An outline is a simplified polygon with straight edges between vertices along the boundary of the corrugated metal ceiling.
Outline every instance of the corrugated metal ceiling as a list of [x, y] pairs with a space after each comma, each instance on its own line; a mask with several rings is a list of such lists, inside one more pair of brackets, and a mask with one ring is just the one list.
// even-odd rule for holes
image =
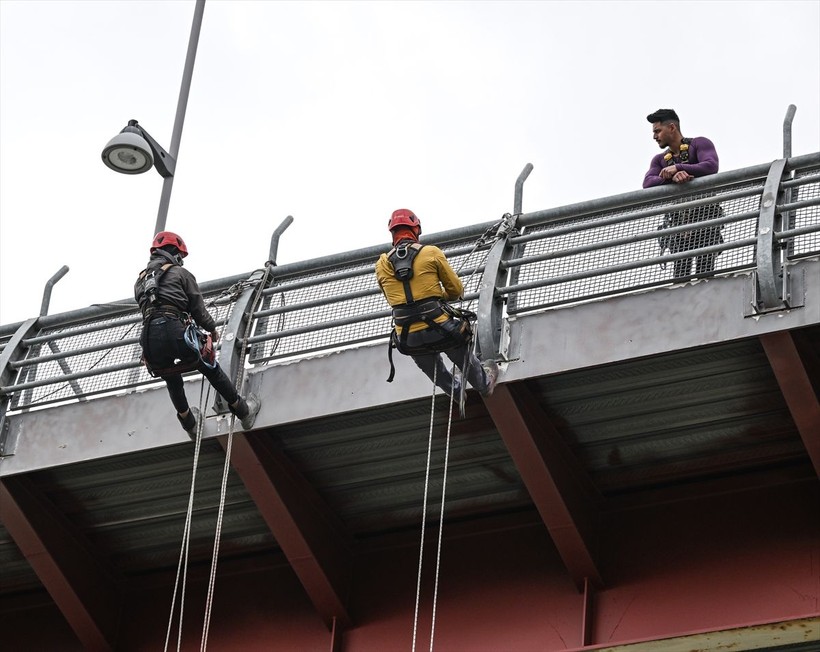
[[[605, 510], [607, 500], [625, 494], [650, 496], [649, 491], [723, 477], [789, 467], [811, 475], [811, 464], [758, 339], [751, 339], [533, 379], [527, 384], [601, 496]], [[372, 538], [387, 532], [416, 530], [420, 524], [430, 418], [429, 399], [278, 427], [268, 433], [270, 446], [279, 447], [356, 539]], [[182, 445], [66, 466], [28, 474], [42, 494], [73, 522], [118, 573], [132, 575], [176, 568], [191, 484], [194, 445]], [[446, 519], [461, 519], [531, 509], [531, 502], [521, 478], [480, 398], [470, 393], [466, 419], [453, 421], [447, 485]], [[231, 472], [228, 483], [220, 553], [221, 557], [245, 556], [278, 549], [275, 541], [236, 473]], [[190, 561], [206, 563], [211, 557], [224, 454], [216, 440], [204, 441], [199, 462], [190, 548]], [[41, 584], [4, 529], [0, 527], [0, 596], [39, 588]], [[447, 422], [447, 398], [437, 396], [430, 491], [432, 520], [437, 520]]]

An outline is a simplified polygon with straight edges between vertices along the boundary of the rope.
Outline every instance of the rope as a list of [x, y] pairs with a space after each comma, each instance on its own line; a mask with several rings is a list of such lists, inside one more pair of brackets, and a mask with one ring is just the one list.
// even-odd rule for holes
[[214, 546], [208, 588], [201, 644], [200, 648], [202, 652], [206, 651], [211, 616], [218, 555], [220, 544], [228, 476], [232, 447], [233, 433], [235, 425], [235, 414], [231, 418], [226, 447], [226, 456], [221, 485], [219, 506], [214, 541]]
[[[164, 651], [167, 652], [174, 616], [177, 595], [180, 594], [179, 617], [177, 651], [181, 648], [182, 627], [184, 608], [184, 599], [187, 580], [187, 569], [189, 553], [190, 533], [197, 471], [202, 439], [204, 418], [200, 418], [197, 425], [197, 433], [193, 461], [192, 478], [179, 558], [173, 592], [168, 625], [166, 633]], [[203, 403], [207, 402], [210, 392], [210, 388], [205, 393], [203, 377], [200, 389], [200, 415]], [[182, 579], [180, 586], [180, 575]]]
[[451, 390], [448, 419], [447, 432], [445, 440], [445, 454], [443, 470], [440, 514], [438, 540], [437, 544], [435, 577], [433, 597], [431, 626], [430, 641], [430, 652], [433, 651], [434, 636], [437, 608], [437, 601], [440, 573], [441, 550], [442, 546], [445, 505], [445, 501], [451, 434], [452, 417], [454, 397], [454, 392]]
[[[192, 474], [192, 479], [178, 565], [176, 575], [164, 650], [167, 652], [174, 617], [177, 595], [180, 595], [177, 651], [181, 649], [183, 615], [184, 611], [184, 599], [187, 581], [187, 569], [189, 557], [190, 538], [194, 496], [195, 496], [196, 477], [204, 427], [204, 407], [210, 400], [211, 387], [208, 383], [206, 392], [205, 376], [201, 377], [199, 408], [200, 416], [197, 425]], [[235, 303], [231, 302], [230, 307], [226, 314], [220, 331], [221, 336], [229, 319]], [[214, 305], [214, 301], [209, 302], [209, 307]], [[233, 427], [233, 420], [231, 420], [231, 430]]]
[[[214, 547], [210, 572], [200, 651], [205, 652], [209, 633], [217, 567], [227, 489], [227, 484], [230, 466], [233, 436], [235, 426], [236, 416], [232, 413], [228, 433], [220, 494], [220, 498], [214, 540]], [[258, 302], [271, 274], [271, 266], [267, 265], [262, 278], [257, 282], [256, 293], [251, 302], [251, 312]], [[238, 366], [239, 377], [236, 382], [238, 392], [240, 396], [244, 386], [245, 376], [243, 371], [244, 365], [245, 348], [243, 344], [243, 364]], [[247, 341], [253, 322], [252, 318], [248, 318], [241, 341]]]
[[[422, 519], [416, 596], [415, 600], [412, 651], [415, 652], [418, 628], [418, 619], [423, 569], [424, 542], [427, 518], [427, 510], [433, 441], [437, 366], [435, 366], [433, 377], [433, 390], [431, 404], [430, 424], [424, 486]], [[455, 395], [455, 388], [451, 387], [447, 429], [445, 441], [445, 454], [443, 472], [440, 513], [436, 555], [435, 577], [434, 582], [430, 639], [430, 652], [433, 650], [437, 605], [443, 535], [447, 473], [449, 461], [449, 451], [450, 447], [452, 418]]]
[[[432, 452], [435, 410], [436, 381], [438, 364], [434, 368], [429, 435], [424, 484], [420, 546], [414, 615], [412, 643], [412, 652], [415, 652], [418, 632], [418, 622], [423, 566], [424, 547]], [[446, 491], [453, 409], [455, 398], [455, 387], [451, 385], [444, 458], [438, 536], [437, 541], [435, 574], [433, 594], [429, 652], [433, 652], [442, 549]], [[488, 238], [492, 235], [494, 240], [509, 233], [513, 227], [512, 216], [506, 213], [500, 222], [488, 228], [477, 241], [473, 248], [464, 258], [456, 271], [458, 273], [473, 253], [482, 245], [489, 243]], [[463, 418], [467, 375], [463, 370], [462, 375], [459, 399], [460, 412]], [[488, 249], [481, 264], [475, 266], [464, 287], [469, 285], [477, 271], [485, 262], [490, 253]], [[467, 349], [462, 369], [466, 369], [471, 349]], [[475, 347], [475, 336], [471, 337], [473, 351]], [[454, 379], [456, 366], [454, 363], [451, 374]]]
[[417, 584], [414, 613], [414, 621], [412, 645], [412, 652], [415, 652], [416, 644], [421, 586], [423, 563], [423, 558], [428, 496], [429, 482], [431, 463], [432, 447], [434, 423], [437, 365], [434, 367], [433, 380], [433, 389], [431, 403], [431, 409], [426, 466], [423, 497], [423, 505], [421, 529], [421, 536], [418, 569]]

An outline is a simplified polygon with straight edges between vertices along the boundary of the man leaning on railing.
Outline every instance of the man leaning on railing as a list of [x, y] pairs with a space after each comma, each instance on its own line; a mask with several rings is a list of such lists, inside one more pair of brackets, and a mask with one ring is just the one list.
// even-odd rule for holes
[[[680, 122], [677, 113], [671, 109], [660, 109], [646, 117], [652, 125], [653, 138], [664, 151], [653, 157], [643, 182], [643, 187], [647, 188], [670, 183], [685, 183], [697, 177], [718, 173], [719, 159], [713, 142], [706, 137], [684, 138], [680, 130]], [[662, 252], [668, 249], [672, 254], [722, 243], [721, 225], [659, 237]], [[723, 212], [719, 204], [712, 204], [666, 214], [659, 229], [666, 229], [722, 216]], [[696, 256], [694, 275], [700, 275], [714, 270], [717, 253], [707, 253]], [[673, 279], [690, 277], [693, 258], [683, 258], [674, 262]]]

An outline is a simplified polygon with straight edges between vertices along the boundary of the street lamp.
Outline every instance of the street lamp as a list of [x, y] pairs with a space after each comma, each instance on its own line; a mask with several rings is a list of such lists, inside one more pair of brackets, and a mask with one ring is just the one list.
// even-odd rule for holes
[[148, 171], [153, 165], [164, 179], [155, 228], [152, 235], [165, 230], [165, 226], [179, 148], [191, 82], [204, 9], [205, 0], [196, 0], [196, 3], [172, 135], [170, 153], [165, 151], [135, 120], [129, 120], [128, 125], [106, 145], [102, 152], [102, 161], [111, 169], [124, 174], [138, 174]]
[[167, 152], [138, 124], [137, 120], [129, 120], [128, 124], [118, 135], [111, 139], [102, 151], [102, 159], [106, 166], [115, 171], [125, 174], [140, 174], [149, 170], [152, 166], [156, 168], [160, 175], [165, 178], [172, 177], [174, 172], [176, 160]]

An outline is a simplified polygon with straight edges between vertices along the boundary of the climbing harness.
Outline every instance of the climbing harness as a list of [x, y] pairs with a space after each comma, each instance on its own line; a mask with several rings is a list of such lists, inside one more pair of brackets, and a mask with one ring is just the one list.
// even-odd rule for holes
[[189, 348], [196, 352], [196, 357], [186, 361], [181, 360], [168, 367], [159, 368], [151, 366], [144, 354], [141, 360], [152, 377], [156, 378], [177, 373], [184, 373], [196, 369], [201, 363], [211, 369], [216, 366], [215, 352], [211, 335], [195, 323], [191, 316], [172, 305], [162, 304], [158, 295], [161, 280], [170, 267], [183, 264], [181, 255], [175, 256], [158, 249], [157, 253], [170, 261], [159, 266], [149, 267], [139, 273], [137, 295], [139, 304], [143, 305], [143, 298], [147, 299], [147, 307], [143, 306], [144, 310], [143, 328], [147, 328], [154, 319], [179, 319], [185, 324], [184, 341]]
[[395, 247], [388, 255], [388, 259], [394, 267], [394, 274], [397, 279], [402, 282], [407, 303], [410, 304], [414, 302], [413, 296], [409, 282], [413, 278], [414, 272], [413, 267], [413, 263], [416, 257], [424, 246], [416, 242], [402, 242]]
[[201, 328], [192, 319], [186, 327], [184, 334], [184, 341], [191, 349], [197, 352], [199, 360], [207, 367], [211, 369], [216, 367], [215, 353], [212, 336], [209, 332]]
[[[393, 309], [394, 324], [402, 329], [400, 336], [394, 328], [391, 332], [388, 349], [388, 358], [390, 365], [390, 374], [386, 382], [392, 382], [395, 372], [391, 351], [395, 348], [405, 355], [418, 355], [443, 352], [468, 343], [472, 337], [473, 330], [471, 324], [477, 317], [475, 313], [457, 308], [440, 299], [435, 298], [422, 301], [412, 305], [398, 306]], [[417, 345], [407, 344], [411, 325], [422, 321], [440, 336], [436, 341]], [[443, 326], [450, 321], [439, 322], [435, 319], [445, 314], [459, 322], [454, 329]]]
[[185, 343], [197, 355], [191, 359], [186, 361], [179, 360], [169, 367], [160, 368], [152, 366], [143, 353], [142, 360], [149, 374], [154, 378], [160, 378], [167, 375], [184, 373], [195, 370], [202, 364], [211, 369], [216, 368], [215, 350], [211, 334], [200, 327], [196, 323], [186, 312], [180, 317], [176, 311], [166, 313], [159, 311], [150, 314], [146, 321], [146, 328], [151, 320], [157, 317], [168, 319], [181, 319], [185, 324], [183, 339]]
[[137, 283], [141, 285], [137, 295], [139, 304], [142, 297], [147, 296], [149, 306], [156, 306], [159, 301], [158, 295], [159, 281], [171, 266], [183, 266], [183, 259], [187, 254], [187, 249], [179, 236], [166, 231], [158, 234], [154, 242], [155, 246], [160, 246], [161, 236], [166, 234], [174, 236], [176, 245], [180, 247], [180, 253], [174, 254], [152, 246], [151, 253], [169, 261], [159, 266], [150, 266], [140, 272]]
[[141, 288], [138, 294], [140, 298], [143, 296], [147, 297], [149, 306], [156, 306], [159, 301], [157, 294], [159, 287], [159, 281], [168, 269], [176, 263], [170, 262], [158, 267], [146, 268], [138, 275], [138, 283], [141, 283]]

